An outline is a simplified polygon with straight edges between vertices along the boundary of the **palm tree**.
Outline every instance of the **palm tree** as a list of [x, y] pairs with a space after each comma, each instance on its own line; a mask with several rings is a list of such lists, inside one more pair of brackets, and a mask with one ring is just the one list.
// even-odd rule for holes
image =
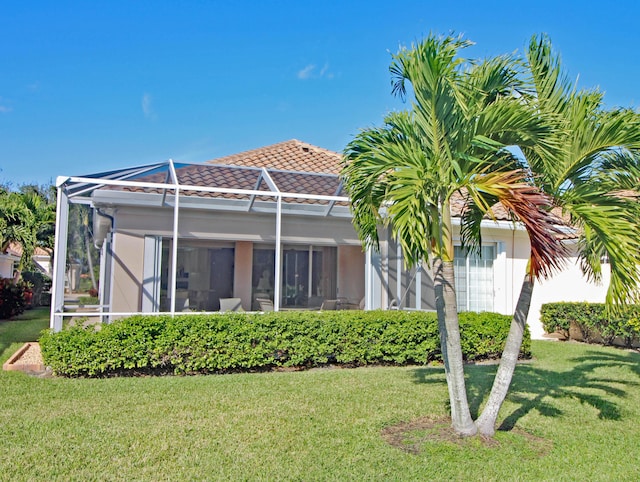
[[[552, 50], [550, 40], [545, 36], [534, 36], [530, 43], [527, 56], [536, 94], [527, 99], [539, 110], [547, 113], [556, 125], [553, 134], [563, 149], [538, 151], [533, 145], [523, 148], [536, 182], [579, 233], [578, 256], [582, 269], [591, 280], [600, 281], [602, 271], [601, 260], [607, 258], [611, 266], [611, 281], [607, 294], [607, 303], [610, 307], [637, 299], [640, 274], [637, 268], [640, 264], [640, 227], [638, 223], [638, 204], [635, 196], [625, 195], [625, 190], [636, 194], [640, 175], [638, 165], [640, 145], [640, 118], [636, 112], [623, 109], [603, 110], [602, 105], [602, 93], [593, 90], [576, 92], [563, 76], [559, 58]], [[477, 422], [479, 431], [486, 435], [493, 435], [499, 410], [506, 396], [515, 367], [529, 310], [534, 284], [533, 279], [526, 278], [523, 283], [507, 342], [489, 398]]]
[[52, 233], [55, 222], [55, 204], [49, 203], [37, 192], [27, 190], [23, 192], [17, 192], [5, 191], [0, 194], [0, 246], [3, 252], [11, 242], [18, 242], [22, 247], [23, 253], [21, 259], [19, 269], [31, 263], [34, 250], [37, 246], [52, 247], [53, 239]]
[[497, 57], [475, 63], [467, 63], [456, 54], [471, 43], [460, 38], [430, 36], [420, 43], [393, 56], [391, 70], [393, 78], [393, 93], [405, 97], [407, 93], [406, 84], [410, 83], [414, 98], [411, 111], [389, 114], [383, 127], [364, 130], [346, 147], [342, 175], [345, 186], [350, 195], [354, 224], [364, 244], [376, 247], [378, 243], [378, 225], [388, 225], [400, 243], [408, 266], [425, 261], [432, 262], [441, 347], [448, 386], [453, 429], [462, 435], [474, 435], [477, 430], [469, 411], [465, 385], [455, 293], [453, 241], [450, 200], [455, 193], [463, 194], [467, 201], [461, 231], [464, 246], [472, 250], [480, 246], [480, 223], [483, 217], [492, 215], [491, 206], [500, 201], [516, 220], [523, 222], [530, 236], [532, 253], [529, 276], [545, 275], [557, 265], [563, 254], [563, 247], [554, 236], [558, 231], [548, 211], [548, 199], [528, 182], [528, 173], [521, 169], [515, 156], [504, 147], [512, 145], [535, 146], [542, 152], [554, 149], [546, 122], [522, 98], [526, 93], [520, 80], [518, 64], [511, 57]]

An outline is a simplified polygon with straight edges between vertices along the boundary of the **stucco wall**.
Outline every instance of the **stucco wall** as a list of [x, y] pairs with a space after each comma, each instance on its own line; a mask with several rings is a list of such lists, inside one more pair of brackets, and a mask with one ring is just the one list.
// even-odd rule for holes
[[112, 295], [112, 312], [138, 312], [141, 308], [141, 296], [143, 272], [144, 235], [116, 232], [114, 238], [113, 274]]
[[250, 311], [252, 303], [252, 275], [253, 253], [253, 243], [244, 241], [235, 242], [234, 284], [234, 297], [241, 298], [242, 302], [242, 306], [245, 311]]
[[[241, 212], [235, 213], [184, 209], [180, 211], [179, 237], [206, 239], [249, 241], [274, 244], [276, 239], [275, 216], [270, 214], [258, 214]], [[281, 234], [283, 243], [293, 243], [323, 245], [347, 244], [361, 246], [349, 219], [345, 218], [288, 216], [282, 216], [282, 227]], [[154, 208], [119, 208], [116, 213], [118, 231], [141, 235], [151, 234], [171, 237], [173, 233], [173, 210]]]
[[602, 283], [598, 284], [589, 281], [582, 273], [573, 246], [572, 257], [568, 260], [564, 269], [549, 279], [536, 282], [533, 293], [528, 322], [532, 333], [532, 337], [539, 338], [545, 333], [540, 320], [540, 309], [543, 303], [558, 302], [593, 302], [601, 303], [605, 301], [606, 295], [610, 280], [610, 268], [608, 264], [603, 265]]
[[338, 296], [358, 303], [364, 296], [365, 291], [364, 272], [365, 257], [360, 246], [343, 246], [338, 246]]
[[0, 256], [0, 277], [5, 278], [13, 278], [13, 260], [6, 256]]

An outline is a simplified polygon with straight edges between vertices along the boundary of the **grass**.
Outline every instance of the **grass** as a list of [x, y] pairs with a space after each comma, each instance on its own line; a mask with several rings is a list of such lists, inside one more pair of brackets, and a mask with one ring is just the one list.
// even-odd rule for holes
[[41, 331], [49, 327], [49, 307], [40, 307], [34, 309], [28, 310], [11, 320], [0, 320], [0, 364], [4, 363], [10, 356], [26, 342], [35, 341], [39, 338]]
[[[635, 455], [640, 444], [640, 354], [613, 349], [570, 343], [533, 342], [534, 361], [518, 366], [511, 393], [501, 413], [503, 426], [512, 430], [498, 432], [496, 445], [481, 444], [477, 438], [461, 444], [431, 440], [425, 430], [407, 433], [406, 443], [417, 449], [413, 454], [388, 444], [381, 435], [386, 427], [424, 417], [439, 419], [446, 415], [446, 386], [442, 369], [422, 367], [380, 367], [340, 370], [210, 376], [89, 379], [40, 379], [13, 372], [0, 373], [0, 438], [4, 455], [0, 458], [0, 480], [507, 480], [637, 480], [640, 474]], [[38, 333], [48, 322], [36, 319], [0, 323], [0, 359], [5, 360], [29, 335]], [[469, 399], [475, 414], [487, 395], [496, 366], [467, 366]]]

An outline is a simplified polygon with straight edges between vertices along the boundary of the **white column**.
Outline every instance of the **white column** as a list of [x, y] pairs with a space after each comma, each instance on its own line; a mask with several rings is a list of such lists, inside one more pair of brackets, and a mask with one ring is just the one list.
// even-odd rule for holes
[[172, 315], [175, 314], [176, 296], [176, 279], [177, 265], [178, 243], [179, 211], [179, 200], [180, 194], [179, 189], [176, 185], [175, 190], [174, 215], [173, 222], [173, 231], [172, 254], [172, 268], [170, 274], [170, 287], [171, 285], [170, 294], [171, 298], [170, 311]]
[[57, 332], [61, 331], [63, 326], [63, 316], [65, 273], [67, 251], [68, 229], [68, 220], [69, 208], [68, 197], [63, 185], [64, 181], [59, 178], [57, 183], [57, 197], [54, 258], [52, 274], [52, 290], [51, 305], [50, 328]]
[[415, 307], [417, 310], [421, 310], [422, 306], [422, 262], [420, 261], [416, 264], [415, 289]]
[[366, 250], [365, 259], [365, 310], [372, 310], [373, 295], [372, 256], [372, 250], [370, 246], [367, 246]]
[[403, 296], [402, 297], [403, 288], [402, 290], [403, 274], [403, 265], [402, 248], [398, 238], [396, 240], [397, 251], [396, 268], [396, 277], [397, 281], [396, 286], [396, 292], [397, 308], [402, 309], [401, 305]]
[[282, 201], [281, 196], [277, 196], [276, 226], [276, 237], [275, 256], [274, 297], [274, 311], [279, 311], [280, 307], [281, 289], [282, 261], [281, 233]]

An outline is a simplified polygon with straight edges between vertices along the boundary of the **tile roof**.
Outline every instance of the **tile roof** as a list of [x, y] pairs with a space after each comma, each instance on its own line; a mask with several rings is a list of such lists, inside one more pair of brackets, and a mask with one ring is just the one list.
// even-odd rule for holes
[[[452, 217], [460, 217], [464, 214], [467, 197], [466, 193], [456, 192], [451, 196], [451, 213]], [[500, 203], [496, 203], [491, 209], [497, 221], [512, 221], [513, 219], [505, 207]], [[557, 218], [557, 225], [562, 226], [569, 227], [570, 220], [564, 216], [563, 216], [561, 208], [552, 208], [551, 214]], [[575, 239], [579, 236], [575, 229], [569, 229], [566, 234], [557, 235], [557, 238], [562, 240]], [[484, 218], [491, 219], [488, 215]]]
[[[3, 254], [12, 256], [21, 257], [23, 253], [23, 248], [22, 244], [18, 242], [13, 241], [9, 243], [7, 248]], [[51, 256], [52, 252], [51, 248], [44, 248], [37, 246], [39, 247], [35, 247], [33, 255], [36, 256]]]
[[287, 141], [208, 161], [206, 163], [242, 166], [264, 167], [274, 169], [314, 173], [340, 174], [341, 154], [293, 139]]
[[[340, 187], [339, 175], [341, 164], [341, 154], [293, 139], [279, 143], [211, 160], [203, 164], [175, 163], [179, 184], [184, 185], [222, 188], [270, 191], [264, 179], [260, 180], [261, 168], [265, 168], [281, 192], [324, 195], [347, 195]], [[248, 195], [215, 193], [184, 190], [184, 195], [212, 198], [237, 199], [249, 199]], [[467, 200], [464, 193], [455, 193], [451, 199], [452, 216], [460, 218], [463, 214]], [[167, 171], [137, 177], [136, 181], [163, 183], [172, 183], [167, 177]], [[497, 221], [512, 221], [511, 217], [503, 205], [498, 203], [491, 208]], [[327, 201], [292, 198], [283, 198], [285, 202], [309, 204], [328, 204]], [[162, 190], [137, 187], [117, 187], [125, 191], [161, 193]], [[273, 198], [261, 195], [257, 200], [272, 200]], [[561, 213], [556, 212], [561, 225]], [[567, 236], [567, 238], [575, 237], [575, 233]], [[337, 205], [348, 205], [340, 201]]]
[[[175, 163], [176, 173], [180, 185], [234, 189], [270, 191], [268, 186], [262, 175], [262, 169], [244, 166], [202, 164], [183, 164]], [[272, 169], [266, 169], [269, 175], [276, 185], [280, 192], [317, 195], [325, 196], [344, 195], [340, 187], [340, 178], [335, 174], [296, 172]], [[210, 198], [239, 199], [249, 199], [249, 195], [225, 193], [217, 193], [189, 190], [182, 190], [183, 195]], [[167, 183], [167, 172], [163, 171], [137, 177], [135, 181], [158, 183]], [[132, 192], [161, 193], [163, 189], [154, 189], [142, 187], [113, 187], [106, 187], [106, 189]], [[286, 202], [310, 204], [328, 204], [328, 201], [322, 200], [291, 198], [282, 198]], [[257, 200], [273, 200], [273, 197], [261, 196]]]

